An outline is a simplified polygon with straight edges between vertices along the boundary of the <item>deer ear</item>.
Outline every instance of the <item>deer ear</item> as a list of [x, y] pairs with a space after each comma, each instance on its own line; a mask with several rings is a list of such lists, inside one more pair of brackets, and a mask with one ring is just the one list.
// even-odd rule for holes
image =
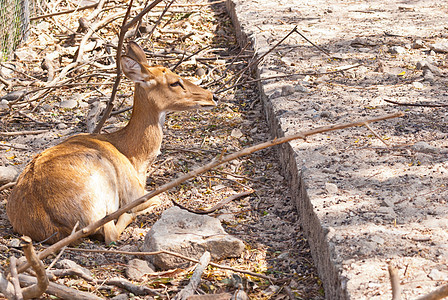
[[152, 78], [153, 76], [149, 73], [145, 67], [135, 60], [129, 56], [123, 55], [121, 58], [121, 65], [124, 73], [126, 77], [127, 77], [134, 82], [148, 85], [152, 85], [153, 81]]
[[132, 58], [138, 62], [142, 64], [146, 64], [147, 62], [146, 56], [143, 50], [136, 42], [132, 41], [128, 43], [126, 50], [126, 55]]

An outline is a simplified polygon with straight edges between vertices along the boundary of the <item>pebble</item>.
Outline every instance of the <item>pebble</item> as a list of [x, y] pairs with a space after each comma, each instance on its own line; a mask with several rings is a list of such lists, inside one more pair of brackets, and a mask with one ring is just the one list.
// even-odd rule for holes
[[329, 195], [330, 194], [336, 194], [338, 192], [338, 188], [336, 184], [330, 183], [325, 183], [325, 188]]
[[412, 44], [412, 48], [415, 49], [420, 49], [425, 47], [424, 42], [421, 40], [417, 40]]
[[432, 72], [431, 71], [426, 69], [424, 72], [424, 80], [432, 83], [433, 82], [435, 81], [435, 78]]
[[201, 67], [200, 67], [196, 69], [195, 74], [200, 77], [204, 76], [206, 73], [205, 69]]
[[64, 123], [59, 123], [57, 126], [58, 129], [61, 130], [68, 128], [68, 127], [69, 126]]
[[295, 89], [293, 85], [286, 85], [282, 87], [281, 92], [281, 96], [287, 96], [292, 95], [295, 91]]
[[18, 175], [19, 172], [18, 171], [15, 167], [11, 166], [0, 166], [0, 184], [5, 184], [14, 181]]
[[9, 107], [9, 103], [6, 99], [2, 99], [0, 102], [0, 109], [8, 109]]
[[296, 84], [298, 85], [295, 85], [295, 91], [305, 93], [309, 93], [309, 89], [305, 87], [300, 84]]
[[412, 148], [413, 150], [418, 152], [427, 153], [439, 153], [439, 149], [426, 143], [426, 142], [421, 141], [416, 143], [412, 146]]
[[79, 103], [75, 100], [63, 100], [65, 101], [61, 101], [59, 105], [60, 108], [71, 109], [75, 108], [78, 104]]
[[430, 44], [429, 46], [431, 50], [436, 52], [443, 53], [448, 53], [448, 43], [446, 42], [444, 43], [438, 43]]
[[240, 129], [236, 128], [234, 128], [231, 133], [231, 136], [238, 139], [242, 137], [243, 135], [243, 134]]
[[324, 118], [330, 118], [332, 117], [332, 113], [329, 111], [322, 111], [320, 114], [321, 117]]
[[21, 247], [22, 245], [21, 241], [19, 239], [15, 238], [13, 239], [11, 239], [9, 243], [9, 246], [16, 248]]
[[441, 281], [445, 281], [448, 280], [448, 274], [447, 274], [436, 269], [432, 269], [428, 276], [429, 277], [433, 280]]
[[424, 85], [420, 82], [413, 82], [412, 84], [414, 88], [419, 89], [423, 89]]
[[389, 51], [392, 54], [402, 54], [406, 53], [406, 49], [404, 47], [398, 46], [394, 46], [390, 48]]
[[154, 273], [154, 266], [150, 265], [147, 261], [139, 259], [134, 259], [130, 261], [129, 262], [126, 271], [126, 275], [130, 280], [134, 280], [138, 281], [142, 280], [143, 276], [147, 274]]

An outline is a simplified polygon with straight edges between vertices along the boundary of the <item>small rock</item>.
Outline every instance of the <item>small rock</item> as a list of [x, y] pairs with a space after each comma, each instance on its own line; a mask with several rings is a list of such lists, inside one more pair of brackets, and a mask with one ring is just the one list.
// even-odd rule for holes
[[200, 77], [204, 76], [206, 73], [205, 69], [201, 67], [200, 67], [196, 69], [195, 74]]
[[17, 248], [22, 246], [22, 244], [20, 240], [16, 238], [12, 239], [9, 242], [9, 246], [12, 247]]
[[9, 107], [9, 102], [7, 100], [3, 99], [0, 101], [0, 109], [8, 109]]
[[71, 109], [75, 108], [78, 104], [79, 103], [75, 100], [64, 100], [59, 103], [59, 107], [62, 108], [67, 109]]
[[268, 99], [274, 99], [279, 97], [282, 96], [282, 92], [279, 90], [275, 90], [275, 91], [271, 93], [268, 97], [270, 98]]
[[290, 85], [286, 85], [282, 87], [281, 96], [287, 96], [292, 95], [295, 91], [295, 90], [294, 86]]
[[417, 40], [412, 44], [412, 48], [415, 49], [420, 49], [425, 47], [424, 42], [421, 40]]
[[445, 281], [448, 280], [448, 274], [447, 274], [436, 269], [432, 269], [428, 276], [429, 277], [433, 280], [441, 281]]
[[[146, 236], [142, 251], [157, 251], [162, 249], [168, 250], [192, 257], [197, 258], [201, 257], [205, 251], [209, 251], [213, 260], [219, 260], [228, 257], [239, 257], [245, 248], [244, 243], [240, 240], [226, 233], [218, 219], [207, 216], [194, 214], [176, 207], [173, 207], [164, 211], [161, 217], [152, 227]], [[174, 256], [163, 254], [148, 257], [157, 268], [164, 270], [188, 266], [192, 264]]]
[[20, 48], [22, 49], [17, 49], [14, 53], [15, 56], [17, 60], [22, 61], [28, 61], [36, 59], [38, 56], [36, 52], [29, 48]]
[[372, 236], [371, 239], [371, 241], [375, 242], [382, 245], [384, 243], [384, 239], [378, 236]]
[[154, 273], [154, 267], [147, 262], [147, 261], [139, 259], [134, 259], [130, 261], [129, 261], [128, 265], [126, 269], [126, 276], [131, 280], [141, 281], [144, 275], [152, 273]]
[[389, 49], [389, 53], [394, 54], [402, 54], [406, 53], [406, 49], [404, 47], [398, 46], [394, 46]]
[[59, 123], [57, 126], [58, 129], [61, 130], [68, 128], [68, 127], [69, 126], [64, 123]]
[[425, 86], [420, 82], [413, 82], [412, 84], [414, 88], [419, 89], [421, 89]]
[[441, 72], [439, 68], [432, 64], [428, 62], [423, 66], [423, 70], [428, 70], [434, 74], [440, 76], [441, 74]]
[[11, 166], [0, 166], [0, 184], [2, 185], [11, 182], [15, 181], [19, 173], [18, 171], [15, 167]]
[[331, 194], [336, 194], [338, 192], [338, 188], [336, 184], [330, 183], [325, 183], [325, 188], [328, 193], [328, 194], [333, 195]]
[[322, 111], [320, 114], [321, 117], [324, 118], [330, 118], [332, 117], [332, 113], [328, 111]]
[[327, 72], [327, 68], [323, 67], [320, 67], [317, 71], [317, 73], [321, 73], [319, 74], [326, 73]]
[[242, 137], [243, 135], [243, 134], [240, 129], [236, 128], [234, 128], [231, 133], [231, 136], [238, 139]]
[[279, 286], [275, 285], [270, 285], [267, 289], [262, 292], [265, 296], [269, 296], [275, 294], [280, 288]]
[[438, 148], [430, 145], [428, 143], [421, 141], [422, 142], [418, 142], [413, 145], [412, 148], [415, 151], [425, 153], [438, 153], [440, 152]]
[[26, 91], [27, 90], [20, 90], [18, 91], [14, 91], [7, 94], [1, 97], [0, 99], [10, 101], [15, 101], [19, 99], [25, 95]]
[[444, 43], [440, 43], [430, 44], [429, 46], [431, 50], [436, 52], [443, 53], [448, 53], [448, 43], [446, 42]]
[[295, 90], [296, 92], [309, 93], [309, 89], [305, 87], [300, 84], [296, 84], [298, 85], [295, 85]]
[[282, 260], [288, 259], [289, 257], [289, 252], [283, 252], [285, 253], [281, 253], [277, 258], [277, 259]]
[[421, 70], [422, 70], [424, 66], [428, 63], [428, 62], [424, 60], [422, 61], [418, 61], [416, 64], [416, 69]]
[[83, 267], [79, 265], [75, 262], [71, 260], [67, 259], [62, 259], [64, 260], [58, 261], [55, 265], [56, 267], [60, 269], [73, 269], [83, 273], [84, 274], [88, 277], [91, 277], [92, 275], [90, 271], [86, 268]]
[[114, 300], [128, 300], [129, 298], [127, 294], [123, 293], [124, 294], [120, 294], [115, 296], [109, 299]]
[[431, 83], [435, 81], [435, 78], [433, 74], [430, 70], [426, 69], [423, 74], [424, 76], [424, 80], [428, 82], [432, 82]]

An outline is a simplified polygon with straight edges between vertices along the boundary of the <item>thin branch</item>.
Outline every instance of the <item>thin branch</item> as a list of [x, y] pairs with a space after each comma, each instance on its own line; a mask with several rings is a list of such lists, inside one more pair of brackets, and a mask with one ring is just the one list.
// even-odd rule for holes
[[[162, 250], [151, 252], [136, 252], [113, 250], [102, 250], [90, 249], [70, 248], [66, 248], [66, 250], [71, 251], [83, 252], [92, 253], [99, 253], [120, 254], [138, 256], [149, 256], [163, 254], [171, 255], [185, 260], [197, 263], [199, 262], [199, 260], [182, 255], [181, 254], [166, 250]], [[209, 265], [217, 268], [222, 269], [229, 270], [238, 273], [246, 274], [255, 277], [263, 278], [272, 282], [274, 282], [277, 280], [275, 278], [262, 274], [257, 273], [245, 270], [235, 268], [210, 262]], [[44, 251], [48, 250], [51, 246]]]
[[1, 186], [0, 187], [0, 191], [10, 188], [16, 185], [16, 182], [10, 182], [5, 184]]
[[171, 200], [173, 203], [175, 205], [190, 212], [197, 214], [208, 214], [212, 213], [221, 208], [227, 204], [235, 200], [249, 195], [255, 192], [253, 191], [255, 190], [250, 190], [237, 194], [235, 194], [221, 201], [215, 205], [211, 208], [206, 210], [194, 210], [186, 207], [180, 204], [174, 200], [172, 198]]
[[383, 138], [378, 135], [370, 125], [366, 123], [367, 124], [364, 124], [365, 127], [371, 131], [373, 135], [383, 142], [386, 146], [390, 146], [389, 145]]
[[297, 26], [296, 28], [295, 26], [294, 31], [298, 34], [304, 39], [320, 51], [326, 55], [330, 57], [332, 57], [329, 52], [318, 46], [311, 41], [300, 32], [297, 30]]
[[98, 134], [106, 121], [109, 117], [112, 111], [116, 95], [118, 91], [118, 87], [121, 79], [121, 59], [122, 51], [124, 40], [125, 35], [129, 28], [136, 24], [141, 18], [163, 0], [155, 0], [140, 13], [130, 21], [126, 23], [129, 17], [133, 2], [133, 0], [131, 0], [128, 6], [128, 9], [124, 18], [122, 26], [120, 32], [117, 51], [116, 62], [116, 72], [117, 76], [112, 90], [111, 96], [106, 108], [103, 116], [95, 128], [93, 132]]
[[[95, 222], [76, 232], [72, 235], [61, 240], [39, 253], [39, 259], [42, 259], [54, 253], [63, 247], [81, 238], [89, 235], [102, 226], [107, 223], [118, 218], [122, 214], [144, 203], [150, 199], [195, 177], [200, 174], [212, 169], [220, 165], [240, 157], [245, 156], [260, 150], [277, 145], [289, 142], [298, 139], [304, 139], [308, 136], [320, 133], [338, 130], [350, 127], [362, 126], [366, 123], [370, 123], [400, 117], [405, 115], [402, 111], [396, 113], [350, 123], [346, 123], [335, 125], [319, 127], [311, 130], [300, 132], [294, 135], [278, 138], [253, 146], [241, 150], [232, 154], [222, 157], [220, 157], [205, 165], [161, 186], [153, 191], [145, 195], [122, 207], [113, 213]], [[18, 267], [19, 273], [27, 269], [31, 265], [27, 262]]]
[[445, 285], [441, 287], [428, 294], [418, 298], [417, 300], [438, 300], [448, 297], [448, 285]]
[[388, 270], [390, 278], [392, 290], [392, 300], [400, 300], [401, 296], [400, 279], [399, 281], [398, 271], [396, 267], [392, 265], [391, 261], [388, 266]]
[[22, 300], [23, 298], [22, 290], [20, 286], [20, 283], [18, 278], [17, 267], [17, 259], [15, 256], [11, 256], [10, 259], [10, 271], [11, 277], [10, 281], [11, 281], [14, 287], [15, 293], [15, 299], [18, 300]]
[[229, 83], [236, 78], [237, 78], [249, 69], [256, 65], [258, 65], [264, 58], [265, 57], [282, 43], [292, 34], [296, 31], [297, 27], [296, 25], [293, 29], [278, 42], [266, 52], [258, 58], [250, 63], [244, 68], [234, 75], [227, 81], [220, 86], [215, 92], [216, 93], [220, 91], [225, 85]]
[[25, 236], [21, 238], [25, 243], [23, 248], [27, 261], [31, 266], [36, 273], [37, 283], [28, 287], [24, 288], [22, 291], [24, 298], [28, 299], [33, 298], [37, 298], [45, 292], [49, 284], [48, 278], [46, 275], [44, 266], [37, 256], [33, 246], [31, 238]]
[[174, 300], [187, 300], [190, 296], [194, 295], [195, 291], [197, 288], [201, 280], [201, 277], [205, 269], [208, 265], [210, 262], [211, 256], [210, 254], [207, 250], [201, 257], [199, 262], [195, 268], [194, 272], [193, 273], [187, 286], [186, 286], [175, 296]]
[[[51, 270], [51, 269], [56, 263], [60, 258], [64, 252], [64, 250], [68, 247], [66, 246], [64, 247], [63, 247], [56, 257], [47, 268], [47, 271]], [[76, 231], [79, 225], [79, 221], [78, 220], [72, 230], [71, 235], [73, 235]]]
[[428, 104], [410, 103], [401, 103], [396, 101], [385, 99], [384, 100], [384, 101], [390, 103], [402, 106], [407, 106], [424, 107], [448, 107], [448, 104]]
[[90, 5], [88, 5], [74, 9], [67, 10], [53, 13], [32, 17], [31, 16], [30, 21], [32, 21], [45, 18], [61, 15], [65, 14], [69, 14], [75, 12], [84, 10], [94, 8], [98, 6], [98, 2]]
[[49, 130], [35, 130], [33, 131], [27, 131], [9, 132], [0, 132], [0, 136], [10, 136], [27, 135], [32, 135], [44, 133], [49, 132]]

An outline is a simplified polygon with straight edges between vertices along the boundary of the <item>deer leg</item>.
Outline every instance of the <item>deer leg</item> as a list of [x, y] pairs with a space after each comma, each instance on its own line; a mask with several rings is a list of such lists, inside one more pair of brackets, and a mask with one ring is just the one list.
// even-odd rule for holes
[[109, 244], [118, 240], [122, 231], [120, 233], [118, 230], [114, 222], [115, 221], [111, 221], [103, 225], [104, 237], [106, 245], [107, 244]]
[[162, 201], [159, 196], [156, 196], [151, 198], [142, 204], [139, 205], [133, 209], [132, 210], [135, 215], [141, 215], [151, 211], [154, 206], [158, 206], [162, 204]]

